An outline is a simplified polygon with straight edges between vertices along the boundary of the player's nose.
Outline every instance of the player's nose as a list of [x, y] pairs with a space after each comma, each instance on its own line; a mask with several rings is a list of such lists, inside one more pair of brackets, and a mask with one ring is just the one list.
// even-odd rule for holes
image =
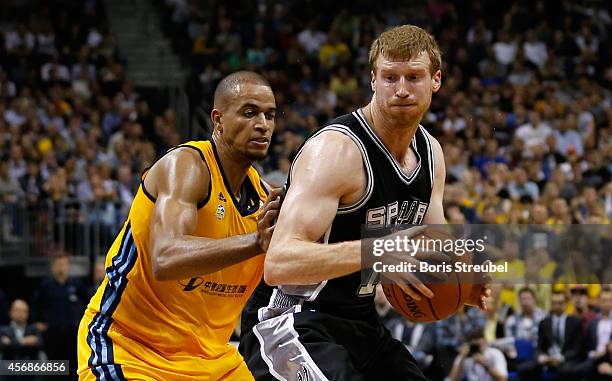
[[267, 116], [263, 112], [259, 114], [258, 115], [255, 121], [255, 128], [259, 130], [267, 130], [271, 128], [271, 123], [272, 121], [265, 117]]
[[404, 98], [408, 96], [409, 95], [408, 86], [407, 80], [403, 77], [401, 77], [397, 83], [396, 94], [397, 97]]

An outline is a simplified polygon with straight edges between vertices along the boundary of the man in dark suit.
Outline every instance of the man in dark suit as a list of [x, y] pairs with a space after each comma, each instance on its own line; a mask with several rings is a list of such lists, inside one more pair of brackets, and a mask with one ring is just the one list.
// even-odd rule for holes
[[[70, 374], [76, 374], [77, 354], [77, 336], [78, 326], [86, 306], [87, 290], [77, 279], [70, 277], [70, 258], [62, 252], [58, 252], [53, 258], [51, 264], [51, 276], [42, 280], [39, 287], [35, 290], [32, 305], [33, 319], [44, 337], [44, 350], [50, 360], [69, 360], [70, 368]], [[67, 377], [58, 377], [53, 379], [70, 379]]]
[[612, 308], [612, 290], [608, 289], [603, 289], [599, 297], [600, 315], [591, 321], [588, 326], [587, 335], [585, 339], [585, 350], [587, 357], [584, 361], [577, 365], [576, 370], [580, 376], [586, 379], [596, 379], [597, 364], [601, 363], [605, 358], [608, 344], [612, 342], [612, 318], [611, 314]]
[[581, 360], [583, 333], [581, 320], [573, 316], [569, 316], [565, 313], [567, 305], [567, 296], [562, 292], [554, 292], [551, 297], [551, 314], [540, 322], [538, 332], [538, 344], [536, 352], [536, 360], [521, 365], [518, 370], [522, 380], [536, 380], [545, 369], [555, 375], [557, 380], [575, 380], [576, 365]]
[[36, 360], [41, 346], [40, 334], [34, 325], [27, 323], [29, 315], [29, 306], [25, 301], [18, 299], [12, 303], [9, 314], [11, 319], [9, 325], [0, 327], [0, 347], [3, 353], [3, 360]]

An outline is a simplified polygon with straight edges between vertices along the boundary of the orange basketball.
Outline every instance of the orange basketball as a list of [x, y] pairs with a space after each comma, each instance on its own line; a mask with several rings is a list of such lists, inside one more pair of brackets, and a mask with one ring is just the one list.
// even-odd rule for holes
[[[432, 322], [444, 319], [454, 314], [458, 309], [462, 308], [472, 288], [473, 278], [472, 274], [464, 272], [454, 272], [454, 262], [462, 262], [471, 265], [471, 255], [467, 253], [463, 255], [456, 255], [455, 253], [443, 252], [449, 259], [448, 263], [452, 266], [453, 271], [447, 273], [448, 279], [443, 282], [425, 284], [434, 294], [432, 299], [423, 296], [419, 302], [407, 294], [398, 286], [388, 281], [383, 280], [382, 285], [386, 298], [396, 311], [411, 321], [420, 322]], [[455, 239], [452, 235], [438, 229], [428, 228], [419, 236], [412, 239], [431, 240], [442, 240]]]

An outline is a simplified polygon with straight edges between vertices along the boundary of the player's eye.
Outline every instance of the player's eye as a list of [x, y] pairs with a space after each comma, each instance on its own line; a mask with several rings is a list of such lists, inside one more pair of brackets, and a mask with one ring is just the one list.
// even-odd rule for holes
[[391, 82], [395, 80], [396, 78], [396, 76], [392, 75], [389, 75], [385, 76], [385, 78], [386, 80]]
[[275, 113], [273, 112], [270, 112], [266, 113], [266, 119], [271, 120], [273, 120], [275, 117]]
[[256, 114], [255, 111], [249, 109], [244, 112], [244, 116], [248, 118], [252, 118], [255, 117]]

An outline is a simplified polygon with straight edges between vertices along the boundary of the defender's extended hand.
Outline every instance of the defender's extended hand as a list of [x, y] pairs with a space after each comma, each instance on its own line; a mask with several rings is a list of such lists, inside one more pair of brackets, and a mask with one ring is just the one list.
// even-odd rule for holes
[[262, 252], [266, 252], [270, 242], [281, 205], [281, 195], [284, 188], [276, 188], [271, 190], [258, 217], [257, 241], [260, 247]]

